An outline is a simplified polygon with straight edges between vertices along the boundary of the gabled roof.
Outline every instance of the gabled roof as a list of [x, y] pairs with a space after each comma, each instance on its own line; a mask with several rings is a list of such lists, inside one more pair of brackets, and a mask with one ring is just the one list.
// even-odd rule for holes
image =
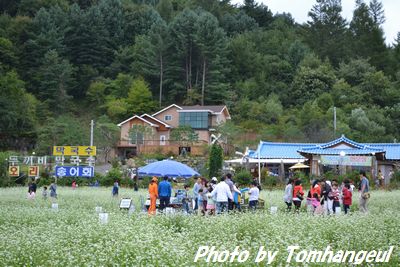
[[118, 124], [117, 126], [119, 126], [119, 127], [128, 122], [131, 121], [131, 120], [136, 118], [146, 123], [147, 124], [148, 124], [152, 127], [159, 127], [159, 126], [150, 122], [139, 116], [135, 115], [126, 120]]
[[147, 117], [153, 120], [158, 122], [158, 123], [162, 124], [166, 127], [168, 128], [172, 128], [171, 126], [164, 122], [148, 114], [144, 114], [140, 116], [141, 118], [146, 117]]
[[160, 113], [164, 112], [164, 111], [169, 109], [173, 107], [174, 107], [180, 110], [183, 108], [175, 104], [171, 104], [170, 106], [166, 107], [163, 109], [151, 115], [153, 116], [153, 117], [159, 114]]
[[356, 148], [360, 149], [364, 149], [368, 146], [367, 145], [359, 143], [356, 142], [347, 138], [343, 135], [341, 137], [327, 143], [318, 145], [319, 147], [323, 149], [335, 146], [336, 145], [342, 143], [344, 143]]

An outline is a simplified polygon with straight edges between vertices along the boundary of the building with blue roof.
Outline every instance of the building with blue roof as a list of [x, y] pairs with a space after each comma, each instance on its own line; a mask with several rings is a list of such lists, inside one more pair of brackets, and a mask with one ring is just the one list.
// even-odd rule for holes
[[[277, 173], [282, 177], [286, 174], [290, 166], [296, 163], [303, 162], [309, 164], [310, 170], [310, 174], [318, 176], [323, 175], [323, 170], [328, 168], [337, 170], [341, 173], [356, 169], [363, 169], [370, 172], [374, 178], [378, 175], [379, 170], [385, 178], [389, 178], [392, 171], [400, 161], [400, 144], [394, 143], [359, 143], [347, 138], [343, 134], [341, 137], [326, 143], [291, 143], [269, 142], [261, 141], [256, 150], [249, 150], [246, 156], [249, 163], [259, 163], [261, 166], [266, 167], [272, 172]], [[385, 179], [386, 184], [390, 179]]]

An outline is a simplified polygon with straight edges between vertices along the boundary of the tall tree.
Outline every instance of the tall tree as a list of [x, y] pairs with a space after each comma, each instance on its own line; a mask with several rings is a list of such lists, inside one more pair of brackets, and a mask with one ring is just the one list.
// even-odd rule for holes
[[253, 18], [257, 22], [260, 27], [268, 27], [273, 20], [273, 16], [271, 11], [270, 11], [268, 7], [263, 4], [259, 4], [254, 0], [245, 0], [243, 6], [241, 6], [241, 9], [245, 11], [247, 15], [248, 15]]
[[383, 31], [380, 26], [371, 15], [369, 6], [362, 1], [364, 0], [357, 0], [356, 4], [356, 8], [354, 11], [353, 18], [350, 24], [350, 29], [353, 37], [352, 46], [353, 54], [361, 57], [368, 58], [371, 64], [379, 69], [383, 69], [387, 64], [387, 60], [388, 52], [386, 47], [384, 38]]
[[184, 100], [181, 98], [185, 91], [187, 96], [193, 89], [193, 84], [192, 73], [194, 64], [197, 56], [194, 37], [195, 38], [196, 27], [198, 16], [196, 13], [189, 9], [185, 9], [177, 15], [171, 23], [171, 38], [173, 41], [173, 61], [174, 68], [170, 70], [172, 71], [172, 77], [174, 89], [172, 95], [181, 101]]
[[27, 71], [24, 72], [24, 78], [29, 82], [28, 89], [34, 93], [38, 93], [37, 89], [40, 81], [39, 78], [38, 68], [42, 65], [45, 54], [50, 50], [56, 51], [59, 55], [63, 55], [65, 51], [64, 38], [66, 23], [63, 17], [65, 17], [65, 13], [59, 8], [55, 7], [49, 10], [40, 9], [37, 13], [28, 32], [29, 39], [25, 42], [22, 60], [23, 69]]
[[208, 87], [207, 90], [210, 96], [208, 97], [209, 101], [221, 101], [224, 89], [226, 86], [224, 83], [224, 63], [226, 47], [226, 40], [224, 31], [219, 27], [217, 19], [211, 14], [207, 12], [203, 12], [199, 14], [198, 21], [196, 25], [196, 31], [194, 39], [199, 50], [201, 71], [200, 69], [201, 77], [201, 105], [204, 105], [205, 101], [206, 86]]
[[375, 24], [380, 25], [382, 25], [386, 20], [385, 16], [382, 2], [381, 2], [377, 0], [371, 0], [369, 4], [369, 11], [372, 18]]
[[36, 134], [36, 126], [37, 122], [36, 113], [37, 100], [30, 94], [26, 93], [24, 82], [19, 77], [15, 71], [11, 71], [3, 74], [0, 71], [0, 148], [5, 149], [9, 149], [24, 150], [32, 146], [33, 140]]
[[164, 77], [168, 60], [168, 50], [170, 46], [170, 41], [168, 28], [166, 23], [162, 20], [160, 20], [153, 25], [150, 31], [147, 35], [137, 38], [134, 51], [136, 60], [134, 64], [138, 72], [146, 77], [157, 78], [159, 86], [159, 105], [161, 108], [163, 97]]
[[56, 51], [52, 50], [44, 55], [43, 65], [39, 69], [39, 95], [46, 105], [47, 104], [48, 108], [56, 114], [66, 112], [69, 108], [69, 100], [72, 98], [69, 94], [74, 85], [73, 74], [74, 70], [71, 64], [66, 60], [61, 58]]
[[311, 20], [307, 22], [306, 32], [307, 37], [305, 40], [309, 45], [317, 54], [322, 59], [328, 58], [335, 67], [348, 55], [347, 50], [348, 46], [347, 39], [347, 33], [346, 29], [347, 23], [345, 19], [341, 15], [342, 9], [341, 0], [316, 0], [316, 3], [308, 14]]

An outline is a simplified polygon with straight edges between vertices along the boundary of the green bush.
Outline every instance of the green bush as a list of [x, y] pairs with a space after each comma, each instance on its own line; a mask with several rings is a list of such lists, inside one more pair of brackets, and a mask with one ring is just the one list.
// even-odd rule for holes
[[99, 181], [101, 186], [111, 186], [113, 185], [115, 181], [117, 181], [121, 182], [122, 178], [122, 173], [120, 169], [118, 168], [111, 168], [108, 173]]
[[252, 181], [252, 174], [247, 170], [243, 169], [236, 173], [234, 178], [237, 183], [242, 186], [248, 186]]

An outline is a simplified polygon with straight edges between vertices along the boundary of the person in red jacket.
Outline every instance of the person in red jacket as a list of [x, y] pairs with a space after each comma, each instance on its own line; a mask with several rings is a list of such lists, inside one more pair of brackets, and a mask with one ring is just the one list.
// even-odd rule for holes
[[303, 199], [304, 194], [303, 189], [301, 184], [301, 180], [297, 180], [296, 179], [295, 184], [293, 191], [293, 202], [295, 206], [295, 212], [298, 212], [300, 208], [301, 204], [301, 202]]
[[345, 184], [342, 190], [343, 200], [343, 205], [345, 214], [347, 214], [350, 209], [350, 207], [352, 204], [352, 193], [350, 189], [350, 183], [345, 183]]

